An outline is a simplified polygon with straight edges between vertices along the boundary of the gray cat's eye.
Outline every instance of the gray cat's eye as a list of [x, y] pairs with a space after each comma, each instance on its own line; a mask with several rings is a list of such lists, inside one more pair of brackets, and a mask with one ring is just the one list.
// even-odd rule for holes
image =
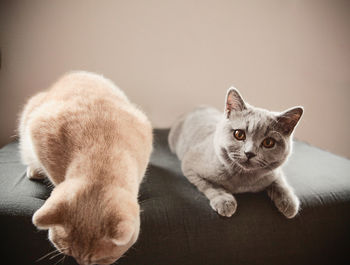
[[270, 148], [274, 147], [276, 141], [274, 141], [276, 140], [270, 137], [266, 138], [265, 138], [262, 143], [262, 145], [266, 148]]
[[234, 133], [234, 137], [238, 140], [241, 141], [246, 139], [246, 135], [244, 130], [236, 129], [238, 130], [234, 130], [233, 135]]

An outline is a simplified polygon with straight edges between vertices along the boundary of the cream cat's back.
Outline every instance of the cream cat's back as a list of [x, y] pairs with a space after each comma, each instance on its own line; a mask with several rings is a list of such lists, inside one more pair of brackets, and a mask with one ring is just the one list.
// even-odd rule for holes
[[41, 92], [29, 99], [29, 100], [25, 106], [20, 116], [18, 131], [19, 137], [20, 135], [19, 142], [19, 146], [21, 157], [23, 163], [29, 166], [27, 175], [33, 175], [34, 172], [29, 172], [31, 168], [43, 169], [43, 167], [40, 163], [35, 151], [35, 149], [32, 140], [30, 129], [28, 123], [34, 110], [40, 106], [44, 101], [47, 94], [46, 92]]
[[[59, 183], [63, 180], [67, 167], [73, 158], [72, 154], [79, 152], [84, 153], [84, 150], [95, 146], [102, 150], [108, 150], [112, 147], [116, 149], [131, 151], [135, 146], [144, 145], [151, 142], [152, 136], [152, 130], [151, 125], [146, 116], [129, 102], [124, 93], [109, 80], [96, 74], [84, 72], [74, 72], [65, 75], [46, 91], [38, 94], [29, 101], [22, 115], [19, 133], [23, 135], [22, 139], [31, 138], [26, 141], [32, 146], [36, 156], [54, 183]], [[132, 150], [139, 158], [139, 162], [145, 169], [147, 162], [142, 158], [152, 148], [149, 144], [140, 150]], [[134, 142], [134, 145], [128, 145], [129, 142]]]
[[124, 92], [120, 89], [110, 80], [101, 75], [94, 73], [83, 71], [73, 71], [64, 75], [55, 83], [49, 88], [50, 94], [50, 98], [58, 100], [65, 100], [73, 96], [84, 97], [96, 96], [97, 93], [100, 96], [107, 96], [113, 94], [119, 99], [124, 101], [129, 103], [129, 101]]

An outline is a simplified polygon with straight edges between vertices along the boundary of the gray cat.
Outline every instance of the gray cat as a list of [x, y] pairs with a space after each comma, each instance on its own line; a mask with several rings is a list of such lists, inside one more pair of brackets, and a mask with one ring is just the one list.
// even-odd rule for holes
[[171, 128], [168, 140], [171, 151], [175, 153], [182, 162], [182, 170], [187, 179], [199, 189], [210, 200], [210, 206], [222, 216], [231, 217], [237, 209], [237, 203], [233, 194], [247, 192], [257, 192], [266, 189], [269, 196], [273, 201], [280, 212], [288, 218], [293, 218], [298, 212], [300, 202], [287, 182], [281, 168], [291, 152], [292, 146], [292, 134], [303, 113], [303, 107], [294, 107], [282, 113], [272, 112], [251, 106], [244, 101], [236, 88], [232, 87], [227, 91], [224, 114], [213, 108], [201, 107], [181, 117]]

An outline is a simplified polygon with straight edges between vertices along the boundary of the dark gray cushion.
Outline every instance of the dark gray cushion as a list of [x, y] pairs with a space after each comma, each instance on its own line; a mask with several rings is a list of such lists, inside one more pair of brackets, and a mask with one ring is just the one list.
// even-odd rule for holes
[[[167, 143], [168, 130], [155, 130], [155, 147], [147, 174], [140, 191], [140, 202], [142, 210], [141, 232], [139, 240], [117, 264], [349, 264], [350, 208], [350, 161], [296, 140], [293, 154], [285, 168], [289, 182], [294, 188], [302, 203], [302, 210], [296, 218], [289, 220], [280, 214], [264, 192], [253, 194], [241, 194], [236, 196], [238, 204], [237, 212], [230, 218], [219, 217], [210, 207], [208, 200], [191, 185], [182, 174], [179, 161], [169, 150]], [[48, 259], [35, 263], [36, 259], [53, 249], [46, 237], [46, 232], [36, 230], [31, 223], [31, 216], [44, 202], [51, 192], [49, 182], [31, 181], [25, 177], [25, 167], [20, 163], [17, 143], [13, 142], [0, 150], [0, 227], [4, 240], [1, 250], [3, 259], [9, 256], [12, 264], [54, 264], [60, 258]], [[72, 258], [66, 258], [64, 264], [75, 264]]]

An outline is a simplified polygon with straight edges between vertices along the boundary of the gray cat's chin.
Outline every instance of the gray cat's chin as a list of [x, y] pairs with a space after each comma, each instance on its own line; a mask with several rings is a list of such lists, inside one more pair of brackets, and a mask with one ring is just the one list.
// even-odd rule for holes
[[240, 166], [241, 165], [245, 168], [250, 169], [251, 168], [255, 168], [255, 166], [251, 161], [247, 160], [247, 161], [240, 162]]
[[249, 170], [250, 172], [253, 171], [261, 170], [264, 171], [270, 171], [275, 169], [280, 166], [280, 163], [272, 163], [268, 165], [263, 166], [249, 161], [245, 161], [247, 162], [237, 163], [240, 167], [244, 170], [248, 172]]
[[253, 160], [249, 160], [243, 159], [242, 160], [236, 159], [235, 162], [236, 166], [240, 168], [240, 170], [247, 172], [251, 172], [261, 170], [270, 170], [273, 169], [269, 166], [263, 166], [257, 162]]
[[234, 165], [237, 167], [242, 171], [249, 172], [254, 171], [260, 168], [259, 166], [254, 163], [250, 161], [240, 161], [236, 159], [234, 162]]
[[259, 169], [259, 167], [251, 162], [250, 161], [247, 161], [243, 162], [237, 163], [240, 167], [246, 171], [253, 171]]

